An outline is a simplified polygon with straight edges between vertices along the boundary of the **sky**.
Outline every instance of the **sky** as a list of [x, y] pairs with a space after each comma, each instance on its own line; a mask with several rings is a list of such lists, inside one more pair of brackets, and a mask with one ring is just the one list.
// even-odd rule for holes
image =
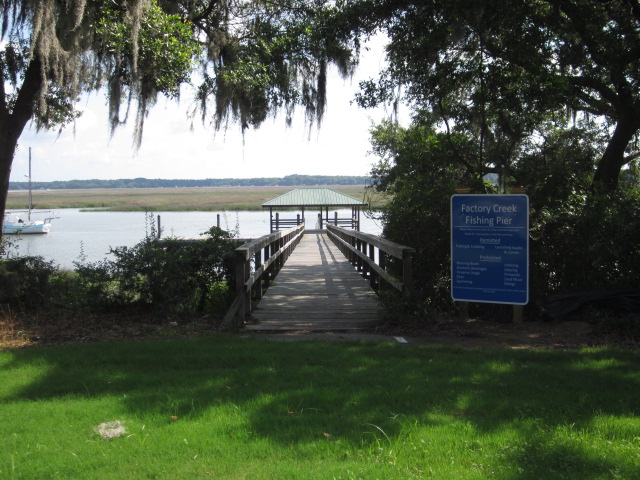
[[187, 117], [187, 111], [194, 101], [187, 90], [181, 97], [180, 104], [160, 97], [145, 122], [141, 148], [136, 152], [133, 146], [133, 122], [118, 129], [113, 137], [109, 138], [106, 99], [96, 94], [82, 100], [77, 107], [84, 112], [74, 127], [68, 126], [63, 133], [40, 131], [27, 127], [20, 138], [12, 168], [11, 181], [25, 181], [28, 174], [28, 149], [32, 148], [32, 181], [47, 181], [86, 179], [152, 178], [179, 179], [280, 177], [293, 174], [308, 175], [368, 175], [377, 159], [370, 154], [369, 131], [372, 125], [390, 114], [386, 109], [365, 110], [352, 103], [360, 80], [374, 77], [384, 65], [383, 42], [379, 39], [369, 45], [353, 78], [342, 80], [334, 69], [328, 77], [327, 109], [319, 131], [314, 125], [310, 137], [303, 110], [296, 112], [292, 126], [287, 127], [283, 115], [267, 119], [259, 129], [246, 131], [244, 141], [238, 127], [233, 125], [226, 131], [217, 132], [207, 123], [203, 125], [199, 118], [192, 123]]

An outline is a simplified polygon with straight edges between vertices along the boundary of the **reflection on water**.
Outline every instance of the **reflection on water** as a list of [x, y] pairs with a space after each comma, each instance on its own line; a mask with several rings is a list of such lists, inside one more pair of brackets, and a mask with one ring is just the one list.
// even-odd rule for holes
[[[74, 262], [84, 258], [86, 262], [98, 261], [108, 257], [110, 247], [133, 246], [157, 227], [157, 216], [159, 214], [163, 237], [173, 236], [191, 238], [196, 238], [217, 224], [217, 212], [161, 212], [150, 215], [143, 212], [106, 212], [102, 211], [82, 212], [77, 209], [63, 209], [58, 211], [59, 218], [52, 221], [52, 231], [45, 235], [27, 235], [17, 238], [11, 237], [13, 245], [10, 249], [10, 255], [26, 255], [41, 256], [48, 260], [52, 260], [62, 268], [72, 269]], [[269, 233], [269, 211], [239, 211], [221, 213], [221, 228], [238, 233], [239, 238], [256, 238]], [[361, 215], [362, 232], [377, 234], [381, 232], [380, 223]], [[349, 217], [352, 210], [338, 210], [339, 217]], [[333, 213], [330, 209], [330, 219]]]

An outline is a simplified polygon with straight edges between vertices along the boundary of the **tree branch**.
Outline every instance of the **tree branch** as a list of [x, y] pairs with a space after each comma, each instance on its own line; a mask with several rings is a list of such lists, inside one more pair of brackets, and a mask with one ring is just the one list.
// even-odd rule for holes
[[626, 164], [627, 164], [634, 160], [638, 158], [640, 158], [640, 152], [636, 152], [634, 153], [629, 155], [624, 158], [625, 165]]
[[475, 172], [476, 170], [460, 153], [451, 138], [451, 133], [449, 123], [443, 107], [441, 101], [438, 101], [438, 107], [440, 111], [440, 115], [445, 124], [446, 130], [446, 136], [452, 150], [461, 163], [470, 171]]

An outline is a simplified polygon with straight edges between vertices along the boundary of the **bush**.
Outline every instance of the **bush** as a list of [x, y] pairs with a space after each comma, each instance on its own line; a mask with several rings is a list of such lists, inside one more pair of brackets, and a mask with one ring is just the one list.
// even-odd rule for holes
[[539, 297], [560, 292], [631, 287], [640, 284], [640, 245], [637, 240], [640, 236], [640, 199], [637, 191], [632, 191], [576, 197], [564, 204], [537, 212], [534, 218], [531, 245], [531, 267], [532, 283]]
[[30, 310], [47, 307], [49, 312], [77, 310], [102, 311], [134, 307], [143, 307], [164, 315], [186, 317], [205, 314], [221, 318], [233, 298], [227, 286], [231, 273], [228, 259], [239, 242], [218, 227], [212, 227], [201, 241], [183, 241], [173, 238], [160, 241], [149, 235], [133, 247], [119, 247], [111, 250], [114, 258], [90, 263], [75, 263], [75, 271], [61, 271], [50, 262], [45, 262], [41, 257], [25, 257], [0, 261], [0, 302]]
[[212, 286], [229, 281], [230, 273], [226, 258], [239, 243], [232, 239], [228, 233], [214, 226], [205, 234], [206, 238], [201, 241], [186, 241], [170, 238], [161, 241], [149, 236], [133, 247], [121, 247], [110, 250], [115, 259], [96, 265], [78, 268], [78, 273], [85, 288], [94, 289], [89, 291], [106, 305], [123, 303], [147, 305], [157, 312], [175, 315], [189, 315], [207, 313], [218, 315], [222, 312], [206, 312], [207, 308], [217, 303], [210, 298], [222, 290]]
[[51, 262], [46, 261], [41, 257], [28, 256], [4, 260], [0, 261], [0, 302], [19, 306], [26, 310], [34, 310], [48, 303], [50, 296], [50, 280], [57, 270], [56, 266]]

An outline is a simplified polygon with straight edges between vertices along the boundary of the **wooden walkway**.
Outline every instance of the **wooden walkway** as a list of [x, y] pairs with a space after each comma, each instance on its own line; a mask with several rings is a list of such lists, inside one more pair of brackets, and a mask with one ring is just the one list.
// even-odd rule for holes
[[381, 314], [376, 294], [333, 243], [326, 234], [307, 231], [275, 279], [273, 284], [258, 304], [244, 327], [248, 330], [355, 330], [370, 327], [380, 322]]

